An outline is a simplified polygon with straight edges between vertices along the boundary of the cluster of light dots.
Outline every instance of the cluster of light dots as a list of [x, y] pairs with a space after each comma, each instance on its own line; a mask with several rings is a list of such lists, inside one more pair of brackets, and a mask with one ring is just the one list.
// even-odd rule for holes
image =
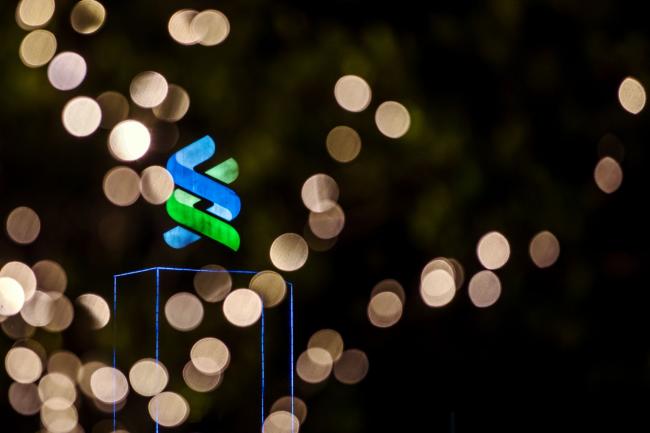
[[182, 45], [192, 45], [199, 44], [205, 46], [212, 46], [220, 44], [227, 38], [230, 32], [230, 24], [228, 19], [222, 12], [212, 9], [205, 10], [200, 12], [192, 9], [183, 9], [175, 12], [170, 18], [168, 22], [168, 32], [173, 40]]
[[141, 174], [126, 166], [118, 166], [109, 170], [104, 177], [103, 184], [103, 190], [106, 197], [110, 202], [118, 206], [128, 206], [134, 204], [141, 195], [149, 204], [160, 205], [166, 202], [173, 192], [174, 184], [172, 176], [164, 167], [158, 166], [150, 166], [143, 170]]
[[[606, 194], [611, 194], [619, 189], [623, 181], [623, 170], [621, 166], [622, 154], [623, 154], [622, 145], [618, 140], [608, 134], [601, 141], [605, 148], [599, 149], [601, 156], [594, 169], [593, 175], [596, 186]], [[634, 115], [638, 115], [645, 107], [647, 97], [644, 87], [640, 81], [633, 77], [626, 77], [620, 84], [618, 90], [618, 100], [622, 108], [627, 112]]]
[[296, 363], [296, 373], [306, 383], [315, 384], [323, 382], [333, 374], [338, 381], [345, 384], [355, 384], [364, 379], [368, 372], [369, 362], [365, 353], [358, 349], [350, 349], [344, 350], [344, 342], [342, 337], [337, 331], [330, 329], [323, 329], [313, 334], [308, 341], [307, 349], [300, 354]]

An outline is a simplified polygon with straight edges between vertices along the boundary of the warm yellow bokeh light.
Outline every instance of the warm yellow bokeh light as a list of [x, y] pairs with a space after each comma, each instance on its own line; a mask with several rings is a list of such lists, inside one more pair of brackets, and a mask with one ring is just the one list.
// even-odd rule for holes
[[367, 82], [361, 77], [354, 75], [347, 75], [340, 78], [335, 85], [334, 91], [334, 95], [337, 102], [343, 109], [353, 112], [358, 112], [362, 111], [368, 107], [370, 103], [372, 95], [371, 89]]
[[646, 101], [646, 93], [642, 84], [637, 79], [630, 77], [626, 77], [621, 83], [618, 90], [618, 98], [621, 105], [625, 110], [633, 114], [637, 114], [644, 108]]
[[24, 301], [27, 302], [34, 296], [37, 288], [37, 282], [35, 273], [31, 269], [31, 268], [24, 263], [17, 261], [10, 261], [0, 268], [0, 277], [8, 277], [13, 279], [21, 286], [24, 293]]
[[141, 122], [134, 120], [126, 120], [117, 124], [112, 130], [109, 136], [109, 149], [112, 155], [119, 160], [126, 161], [133, 161], [142, 157], [149, 149], [151, 142], [151, 136], [149, 131]]
[[426, 275], [421, 281], [420, 290], [420, 294], [425, 303], [429, 306], [434, 307], [441, 307], [448, 304], [454, 298], [456, 291], [455, 281], [452, 275], [444, 269], [435, 269], [426, 274]]
[[53, 16], [55, 9], [55, 0], [21, 0], [17, 9], [17, 16], [18, 22], [28, 28], [36, 28], [41, 27], [47, 24]]
[[54, 34], [46, 30], [39, 29], [31, 32], [24, 37], [19, 48], [19, 56], [24, 65], [33, 68], [39, 67], [48, 63], [53, 57], [56, 51], [57, 45], [57, 41]]
[[224, 315], [229, 322], [234, 325], [240, 327], [245, 327], [253, 325], [261, 317], [263, 306], [260, 296], [255, 292], [249, 289], [242, 289], [233, 290], [225, 299], [223, 305], [223, 309]]
[[230, 32], [230, 24], [226, 16], [221, 11], [211, 9], [200, 12], [192, 18], [190, 25], [190, 32], [196, 37], [199, 44], [206, 46], [213, 46], [222, 43], [227, 37]]
[[179, 394], [172, 392], [166, 391], [155, 396], [149, 401], [148, 410], [150, 417], [159, 424], [165, 427], [175, 427], [180, 425], [189, 417], [190, 409], [188, 402]]
[[0, 277], [0, 315], [7, 316], [12, 316], [19, 313], [23, 306], [25, 301], [25, 293], [22, 287], [15, 279], [8, 277]]
[[192, 294], [187, 292], [180, 292], [171, 296], [166, 303], [164, 309], [164, 313], [168, 323], [173, 328], [180, 331], [190, 331], [197, 328], [201, 323], [204, 316], [204, 311], [203, 306], [199, 298]]
[[191, 9], [183, 9], [175, 12], [170, 18], [168, 24], [168, 31], [171, 37], [178, 43], [184, 45], [194, 45], [199, 41], [199, 37], [192, 32], [190, 27], [193, 20], [199, 12]]
[[230, 361], [230, 353], [228, 347], [219, 339], [212, 337], [206, 337], [196, 342], [193, 346], [190, 353], [190, 358], [196, 369], [202, 373], [208, 375], [212, 375], [221, 374], [227, 367]]
[[151, 204], [158, 205], [165, 203], [169, 198], [173, 192], [174, 188], [174, 180], [168, 170], [161, 166], [151, 166], [142, 171], [140, 178], [140, 191], [144, 199]]
[[218, 387], [222, 381], [223, 374], [209, 375], [204, 374], [196, 369], [192, 361], [186, 363], [183, 369], [182, 374], [183, 379], [189, 388], [197, 392], [203, 393], [212, 391]]
[[110, 309], [106, 301], [98, 295], [91, 293], [80, 295], [76, 300], [76, 304], [84, 314], [89, 323], [91, 329], [98, 330], [106, 326], [110, 319]]
[[300, 235], [293, 233], [286, 233], [277, 237], [273, 242], [270, 248], [270, 257], [273, 264], [276, 268], [285, 271], [294, 271], [301, 268], [307, 262], [309, 249], [307, 243]]
[[112, 367], [101, 367], [92, 373], [90, 380], [90, 388], [94, 397], [101, 402], [110, 404], [119, 402], [123, 400], [127, 397], [129, 390], [128, 380], [124, 374], [119, 370]]
[[74, 316], [74, 309], [72, 304], [68, 298], [63, 294], [54, 301], [53, 308], [54, 311], [52, 320], [43, 328], [51, 332], [60, 332], [68, 328], [72, 323]]
[[510, 246], [506, 237], [498, 232], [494, 231], [486, 234], [479, 240], [476, 251], [480, 263], [487, 269], [494, 270], [503, 267], [509, 259], [510, 255]]
[[368, 305], [367, 312], [370, 321], [375, 327], [386, 328], [392, 326], [398, 322], [402, 315], [403, 307], [402, 302], [399, 297], [395, 293], [388, 291], [384, 291], [372, 297]]
[[278, 305], [284, 299], [287, 289], [287, 285], [283, 277], [275, 271], [261, 271], [253, 276], [249, 284], [249, 288], [258, 294], [262, 299], [265, 308], [271, 308]]
[[303, 381], [314, 384], [322, 382], [328, 378], [333, 368], [333, 361], [329, 351], [319, 347], [314, 347], [308, 349], [299, 356], [296, 363], [296, 372]]
[[12, 348], [8, 351], [5, 357], [5, 370], [11, 379], [19, 383], [25, 384], [32, 383], [39, 379], [43, 370], [42, 360], [36, 352], [27, 347], [19, 347]]
[[62, 113], [62, 122], [67, 132], [76, 137], [85, 137], [90, 135], [96, 131], [100, 126], [102, 114], [100, 106], [94, 99], [83, 96], [72, 98], [65, 106]]
[[333, 159], [339, 162], [345, 163], [353, 161], [359, 154], [361, 150], [362, 144], [360, 136], [354, 129], [347, 126], [337, 126], [328, 133], [326, 140], [326, 147], [329, 154]]
[[104, 23], [106, 16], [106, 11], [103, 5], [99, 2], [95, 0], [80, 0], [73, 8], [70, 17], [71, 27], [77, 32], [81, 34], [91, 34], [99, 30]]
[[324, 212], [335, 206], [339, 197], [339, 190], [338, 185], [333, 178], [325, 174], [315, 174], [308, 178], [304, 183], [301, 190], [301, 198], [306, 208], [313, 212]]
[[130, 95], [134, 103], [144, 108], [152, 108], [161, 104], [167, 96], [169, 87], [167, 81], [164, 76], [157, 72], [153, 71], [145, 71], [133, 78], [130, 87]]
[[169, 379], [169, 375], [167, 370], [161, 362], [154, 359], [147, 358], [137, 361], [131, 368], [129, 372], [129, 381], [133, 390], [140, 395], [147, 397], [151, 397], [158, 394], [164, 390], [168, 383]]
[[377, 127], [382, 134], [390, 138], [396, 139], [401, 137], [407, 133], [410, 127], [411, 121], [409, 111], [401, 104], [394, 101], [388, 101], [381, 104], [377, 109], [375, 115], [375, 122]]
[[118, 206], [129, 206], [137, 201], [140, 195], [140, 178], [135, 171], [128, 167], [123, 166], [119, 166], [113, 168], [106, 173], [103, 180], [103, 190], [106, 197], [110, 202]]

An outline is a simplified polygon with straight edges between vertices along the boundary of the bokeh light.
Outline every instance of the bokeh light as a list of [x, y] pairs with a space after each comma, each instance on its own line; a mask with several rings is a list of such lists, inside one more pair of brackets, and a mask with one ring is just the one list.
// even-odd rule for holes
[[49, 295], [54, 299], [58, 299], [65, 291], [67, 287], [67, 275], [64, 269], [57, 262], [50, 260], [41, 260], [32, 265], [32, 270], [36, 278], [38, 287]]
[[119, 370], [112, 367], [105, 366], [98, 369], [93, 372], [90, 378], [90, 388], [94, 396], [101, 402], [110, 404], [119, 402], [126, 398], [129, 391], [128, 381], [125, 375]]
[[403, 307], [402, 302], [398, 296], [394, 293], [389, 291], [384, 291], [372, 297], [368, 305], [367, 312], [370, 322], [375, 326], [381, 328], [386, 328], [392, 326], [398, 322], [402, 315]]
[[230, 353], [228, 347], [219, 339], [212, 337], [206, 337], [196, 342], [193, 346], [190, 353], [190, 358], [195, 368], [200, 372], [207, 375], [214, 375], [221, 374], [227, 367], [230, 361]]
[[255, 292], [249, 289], [242, 288], [232, 291], [225, 299], [223, 305], [223, 310], [225, 318], [232, 324], [241, 327], [246, 327], [255, 323], [261, 317], [263, 306], [260, 296]]
[[337, 203], [333, 207], [323, 212], [310, 212], [308, 220], [309, 227], [312, 233], [319, 238], [324, 239], [331, 239], [337, 237], [343, 229], [345, 224], [345, 215], [341, 207]]
[[103, 5], [99, 2], [95, 0], [81, 0], [72, 9], [70, 17], [71, 27], [77, 32], [81, 34], [91, 34], [99, 30], [104, 23], [106, 16], [106, 11]]
[[43, 370], [42, 360], [37, 353], [29, 348], [19, 346], [9, 350], [5, 356], [5, 370], [11, 379], [18, 383], [25, 384], [32, 383], [39, 379]]
[[389, 292], [393, 293], [398, 296], [399, 300], [403, 305], [405, 302], [405, 292], [403, 287], [397, 280], [393, 279], [385, 279], [378, 282], [373, 288], [370, 295], [371, 298], [383, 292]]
[[339, 360], [334, 364], [334, 376], [339, 382], [350, 385], [360, 383], [366, 376], [369, 369], [369, 361], [367, 355], [362, 351], [358, 349], [349, 349], [344, 352]]
[[62, 113], [62, 122], [67, 132], [76, 137], [85, 137], [90, 135], [96, 131], [100, 125], [102, 114], [100, 106], [94, 99], [83, 96], [72, 98], [65, 106]]
[[621, 167], [617, 161], [610, 157], [603, 157], [597, 164], [594, 171], [594, 179], [598, 188], [606, 194], [610, 194], [618, 190], [622, 183], [623, 179], [623, 172]]
[[180, 425], [186, 421], [190, 413], [190, 408], [188, 402], [179, 394], [172, 392], [166, 391], [155, 396], [149, 401], [148, 410], [151, 418], [163, 427], [175, 427]]
[[166, 303], [164, 309], [165, 316], [170, 326], [175, 329], [181, 331], [190, 331], [197, 328], [202, 322], [204, 315], [204, 311], [203, 306], [199, 298], [192, 294], [187, 292], [180, 292], [171, 296]]
[[63, 294], [54, 301], [53, 306], [54, 314], [53, 312], [52, 320], [43, 328], [51, 332], [60, 332], [68, 328], [72, 323], [74, 316], [74, 309], [72, 304], [68, 298]]
[[275, 401], [271, 407], [270, 412], [272, 413], [278, 411], [285, 411], [291, 413], [292, 411], [297, 418], [301, 425], [305, 422], [308, 412], [307, 407], [305, 403], [302, 399], [298, 397], [284, 396]]
[[140, 178], [140, 191], [144, 199], [151, 204], [158, 205], [165, 203], [169, 198], [173, 192], [174, 188], [174, 181], [172, 176], [166, 168], [159, 166], [151, 166], [142, 171]]
[[195, 368], [194, 364], [189, 360], [184, 367], [182, 373], [183, 379], [188, 387], [194, 391], [203, 393], [212, 391], [219, 386], [223, 378], [223, 374], [208, 375], [204, 374]]
[[309, 249], [307, 243], [300, 235], [293, 233], [286, 233], [277, 237], [273, 242], [270, 248], [270, 257], [273, 264], [276, 268], [285, 271], [294, 271], [301, 268], [307, 261]]
[[486, 234], [479, 240], [476, 251], [480, 263], [487, 269], [494, 270], [503, 267], [509, 259], [510, 255], [510, 246], [508, 241], [504, 235], [495, 231], [493, 231]]
[[334, 95], [337, 102], [343, 109], [353, 112], [361, 112], [369, 106], [372, 95], [371, 89], [367, 82], [361, 77], [354, 75], [347, 75], [340, 78], [336, 83], [334, 89]]
[[111, 129], [120, 122], [127, 119], [129, 112], [129, 103], [125, 96], [118, 92], [112, 91], [106, 91], [99, 95], [96, 100], [101, 109], [102, 115], [100, 126], [104, 129]]
[[49, 433], [70, 433], [77, 427], [78, 419], [78, 413], [74, 405], [72, 405], [62, 410], [53, 409], [44, 404], [41, 410], [41, 414], [40, 418], [42, 423]]
[[37, 286], [36, 276], [29, 266], [19, 261], [12, 261], [5, 264], [0, 270], [0, 277], [8, 277], [14, 279], [21, 287], [24, 294], [24, 301], [27, 302], [34, 296]]
[[82, 365], [80, 360], [74, 353], [67, 351], [59, 351], [52, 354], [49, 358], [47, 364], [47, 371], [50, 373], [60, 373], [65, 375], [74, 381], [76, 381], [79, 371]]
[[296, 364], [296, 372], [303, 381], [313, 384], [319, 383], [327, 379], [331, 373], [333, 366], [333, 361], [329, 352], [323, 348], [317, 347], [306, 349], [298, 358]]
[[25, 302], [25, 294], [22, 287], [15, 279], [8, 277], [0, 277], [0, 315], [7, 316], [12, 316], [19, 313]]
[[29, 28], [36, 28], [41, 27], [47, 24], [53, 16], [55, 9], [55, 0], [21, 0], [17, 8], [17, 18], [19, 19], [19, 23]]
[[324, 212], [330, 209], [337, 203], [339, 196], [339, 189], [335, 180], [331, 177], [325, 174], [315, 174], [307, 179], [304, 183], [301, 190], [301, 198], [306, 208], [313, 212]]
[[322, 329], [313, 334], [308, 341], [308, 348], [318, 348], [326, 350], [330, 355], [331, 361], [337, 361], [343, 353], [344, 343], [342, 336], [336, 331], [332, 329]]
[[37, 213], [31, 208], [24, 206], [20, 206], [11, 211], [6, 220], [6, 229], [9, 236], [14, 242], [25, 245], [34, 242], [40, 233], [41, 227], [41, 222]]
[[630, 77], [626, 77], [621, 83], [618, 90], [618, 98], [621, 105], [625, 110], [633, 114], [638, 114], [644, 108], [646, 101], [646, 94], [643, 86], [637, 79]]
[[190, 97], [186, 90], [179, 86], [174, 84], [169, 84], [167, 95], [161, 104], [153, 108], [153, 113], [158, 119], [169, 122], [176, 122], [182, 119], [190, 108]]
[[87, 69], [86, 62], [82, 56], [74, 52], [62, 52], [55, 56], [51, 61], [48, 67], [48, 79], [53, 87], [59, 90], [66, 91], [74, 89], [82, 83], [86, 75]]
[[420, 289], [420, 294], [425, 303], [429, 306], [434, 307], [441, 307], [448, 304], [455, 297], [456, 287], [453, 275], [446, 270], [442, 269], [434, 269], [426, 274], [421, 280]]
[[199, 40], [199, 36], [193, 33], [190, 27], [193, 20], [199, 12], [191, 9], [183, 9], [175, 12], [170, 18], [168, 22], [168, 31], [171, 37], [178, 43], [184, 45], [195, 45]]
[[531, 259], [536, 266], [540, 268], [546, 268], [552, 266], [558, 259], [560, 252], [560, 245], [558, 240], [552, 232], [548, 231], [542, 231], [535, 235], [531, 241], [529, 247], [529, 252]]
[[221, 11], [210, 9], [201, 12], [192, 18], [190, 25], [190, 31], [197, 39], [199, 44], [206, 46], [213, 46], [222, 43], [227, 37], [230, 31], [230, 24], [226, 16]]
[[390, 138], [396, 139], [401, 137], [407, 133], [410, 127], [411, 121], [410, 115], [407, 109], [400, 103], [393, 101], [388, 101], [381, 104], [377, 109], [375, 115], [375, 122], [377, 127], [382, 134]]
[[11, 406], [16, 412], [22, 415], [27, 416], [35, 415], [40, 411], [42, 404], [38, 394], [38, 389], [36, 385], [32, 383], [27, 384], [15, 383], [15, 382], [10, 385], [8, 393], [8, 399]]
[[33, 68], [39, 67], [48, 63], [53, 57], [56, 52], [57, 42], [55, 35], [47, 30], [38, 29], [31, 32], [24, 37], [19, 48], [19, 56], [24, 65]]
[[485, 270], [477, 273], [472, 277], [469, 283], [469, 294], [471, 302], [478, 307], [484, 308], [493, 305], [499, 298], [501, 294], [501, 284], [497, 275], [491, 271]]
[[118, 206], [128, 206], [136, 202], [140, 195], [140, 177], [135, 171], [128, 167], [123, 166], [119, 166], [113, 168], [106, 173], [103, 180], [103, 190], [106, 197], [110, 202]]
[[137, 361], [131, 368], [129, 372], [129, 381], [133, 390], [138, 394], [147, 397], [151, 397], [160, 393], [166, 388], [169, 380], [169, 375], [165, 366], [158, 360], [148, 358]]
[[232, 278], [228, 272], [222, 267], [218, 265], [206, 265], [201, 269], [210, 270], [213, 272], [197, 272], [194, 277], [193, 284], [196, 292], [206, 302], [214, 303], [222, 301], [232, 289]]
[[352, 128], [347, 126], [337, 126], [328, 133], [326, 140], [326, 147], [329, 154], [333, 159], [339, 162], [346, 163], [350, 162], [357, 158], [361, 150], [362, 144], [361, 138], [357, 132]]
[[134, 103], [144, 108], [152, 108], [161, 104], [167, 96], [168, 92], [168, 83], [164, 76], [157, 72], [151, 71], [145, 71], [134, 77], [130, 85], [130, 96]]
[[110, 319], [110, 309], [106, 301], [101, 296], [91, 293], [80, 295], [76, 300], [76, 303], [89, 321], [90, 328], [94, 330], [98, 330], [106, 326]]
[[265, 308], [271, 308], [280, 304], [286, 295], [287, 285], [283, 277], [275, 271], [262, 271], [254, 275], [249, 284], [249, 288], [258, 294], [262, 300]]
[[49, 373], [41, 378], [38, 385], [38, 392], [41, 400], [46, 407], [57, 410], [63, 410], [73, 405], [77, 397], [77, 394], [74, 381], [64, 374], [58, 373]]
[[35, 291], [34, 295], [30, 299], [26, 301], [20, 313], [24, 320], [32, 326], [37, 327], [41, 327], [47, 325], [52, 321], [54, 314], [54, 299], [46, 293], [39, 291]]
[[142, 157], [149, 149], [151, 142], [151, 136], [149, 131], [141, 122], [134, 120], [125, 120], [115, 125], [109, 136], [109, 149], [112, 155], [119, 160], [124, 161], [133, 161]]
[[262, 429], [263, 433], [299, 433], [300, 423], [297, 417], [289, 411], [279, 410], [270, 413], [264, 421]]

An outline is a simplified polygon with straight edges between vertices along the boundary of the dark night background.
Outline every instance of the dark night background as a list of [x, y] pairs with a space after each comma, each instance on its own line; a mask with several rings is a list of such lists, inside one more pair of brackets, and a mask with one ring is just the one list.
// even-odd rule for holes
[[[113, 273], [155, 265], [202, 266], [213, 262], [229, 268], [272, 269], [268, 254], [272, 239], [285, 232], [303, 233], [308, 213], [299, 197], [304, 179], [321, 171], [337, 179], [347, 223], [335, 246], [327, 252], [311, 252], [306, 266], [285, 276], [296, 286], [296, 349], [300, 354], [313, 332], [330, 327], [342, 333], [346, 346], [362, 348], [370, 359], [369, 375], [358, 385], [346, 386], [333, 379], [315, 387], [297, 381], [296, 392], [309, 406], [303, 432], [462, 431], [597, 429], [610, 425], [650, 426], [643, 409], [574, 411], [574, 406], [648, 403], [650, 360], [647, 269], [646, 160], [647, 110], [634, 117], [622, 109], [616, 97], [619, 82], [628, 75], [650, 83], [650, 34], [646, 9], [634, 2], [603, 1], [367, 2], [356, 1], [298, 2], [247, 0], [233, 2], [137, 0], [105, 3], [108, 21], [97, 34], [82, 37], [71, 29], [68, 18], [73, 1], [61, 0], [49, 29], [58, 36], [58, 51], [75, 50], [86, 58], [89, 73], [82, 86], [68, 93], [51, 88], [44, 68], [28, 69], [20, 61], [17, 49], [25, 32], [15, 24], [13, 0], [0, 4], [0, 218], [21, 204], [34, 208], [42, 220], [42, 233], [31, 246], [18, 246], [4, 234], [0, 240], [0, 260], [32, 263], [47, 258], [61, 262], [69, 277], [69, 298], [91, 291], [110, 299]], [[127, 94], [130, 80], [143, 70], [156, 70], [189, 91], [191, 110], [178, 124], [179, 139], [173, 147], [167, 143], [174, 127], [162, 131], [145, 158], [128, 165], [139, 171], [152, 164], [164, 165], [170, 153], [209, 132], [221, 151], [239, 160], [241, 176], [232, 186], [242, 198], [242, 214], [233, 223], [243, 238], [238, 254], [205, 239], [181, 251], [169, 249], [160, 235], [173, 225], [163, 208], [141, 201], [122, 209], [107, 202], [101, 187], [105, 171], [119, 164], [106, 149], [106, 130], [84, 139], [71, 138], [61, 125], [61, 108], [74, 95], [96, 96], [107, 89]], [[191, 419], [175, 431], [253, 432], [258, 425], [257, 328], [236, 329], [225, 324], [218, 305], [207, 305], [203, 326], [187, 335], [163, 329], [162, 358], [174, 377], [169, 386], [190, 400], [193, 412], [206, 412], [203, 421]], [[508, 237], [512, 251], [510, 262], [497, 272], [503, 284], [503, 295], [493, 307], [478, 310], [468, 299], [466, 283], [449, 305], [439, 309], [426, 307], [417, 291], [422, 267], [437, 255], [458, 258], [468, 277], [481, 268], [474, 251], [479, 238], [489, 230], [499, 230]], [[232, 365], [221, 388], [204, 396], [182, 388], [180, 373], [193, 341], [209, 334], [225, 339], [242, 358], [241, 366]], [[172, 13], [181, 8], [211, 8], [222, 10], [232, 23], [229, 38], [219, 47], [181, 46], [169, 37], [166, 25]], [[126, 357], [152, 356], [138, 351], [146, 345], [151, 284], [145, 278], [133, 280], [120, 308], [133, 312], [120, 318], [119, 327], [129, 334], [119, 344]], [[402, 321], [387, 330], [372, 327], [365, 310], [372, 286], [386, 277], [401, 281], [408, 295]], [[609, 132], [625, 145], [623, 186], [612, 195], [602, 194], [592, 179], [600, 140]], [[74, 325], [60, 336], [38, 330], [34, 337], [50, 351], [61, 348], [108, 357], [111, 349], [111, 327], [92, 334]], [[269, 401], [286, 394], [286, 304], [269, 313], [269, 341], [279, 342], [269, 353], [272, 374]], [[359, 74], [371, 84], [374, 100], [365, 112], [354, 114], [339, 108], [332, 93], [336, 80], [343, 74]], [[380, 135], [373, 121], [374, 110], [384, 100], [398, 100], [411, 111], [410, 133], [396, 141]], [[356, 128], [364, 141], [360, 156], [350, 164], [338, 164], [327, 155], [324, 138], [332, 127], [343, 124]], [[538, 270], [527, 255], [531, 236], [547, 228], [561, 241], [561, 259], [550, 269]], [[0, 373], [0, 431], [33, 432], [39, 428], [38, 416], [22, 417], [10, 409], [6, 391], [12, 379]], [[132, 393], [122, 419], [130, 433], [154, 430], [144, 411], [145, 399]], [[190, 278], [169, 275], [163, 282], [164, 293], [193, 289]], [[106, 417], [85, 406], [80, 420], [86, 431]], [[13, 342], [0, 334], [2, 357]]]

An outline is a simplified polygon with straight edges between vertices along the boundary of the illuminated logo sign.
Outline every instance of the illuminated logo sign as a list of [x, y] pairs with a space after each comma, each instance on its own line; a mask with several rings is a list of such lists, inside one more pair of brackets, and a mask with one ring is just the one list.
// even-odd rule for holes
[[[201, 235], [212, 239], [236, 251], [240, 245], [240, 235], [227, 221], [232, 221], [240, 213], [241, 203], [237, 194], [225, 185], [235, 181], [239, 172], [237, 163], [232, 157], [201, 173], [196, 171], [196, 167], [210, 159], [215, 154], [216, 146], [211, 136], [205, 136], [182, 149], [170, 157], [167, 163], [167, 169], [172, 175], [176, 188], [166, 204], [166, 208], [170, 217], [180, 225], [175, 227], [164, 233], [163, 238], [170, 247], [181, 249], [201, 239]], [[194, 206], [202, 200], [210, 202], [209, 206], [203, 210]]]

